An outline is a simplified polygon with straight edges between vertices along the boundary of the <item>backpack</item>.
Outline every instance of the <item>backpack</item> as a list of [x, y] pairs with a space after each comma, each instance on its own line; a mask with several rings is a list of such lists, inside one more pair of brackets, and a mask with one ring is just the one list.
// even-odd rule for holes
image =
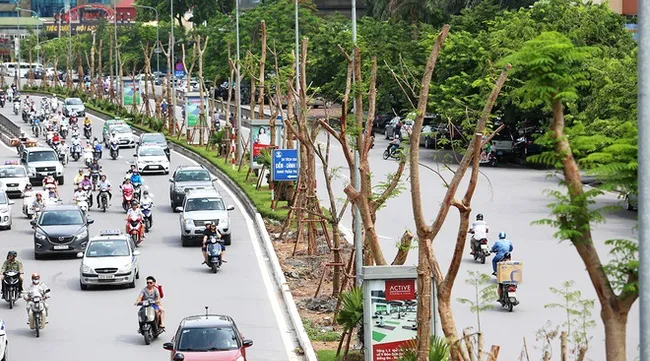
[[162, 285], [158, 285], [156, 286], [159, 292], [161, 300], [163, 297], [164, 299], [164, 293]]

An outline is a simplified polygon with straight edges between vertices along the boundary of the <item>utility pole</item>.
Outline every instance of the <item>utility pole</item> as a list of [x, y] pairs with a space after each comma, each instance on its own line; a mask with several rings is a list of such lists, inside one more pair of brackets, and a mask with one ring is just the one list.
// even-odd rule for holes
[[[240, 31], [239, 24], [240, 0], [235, 0], [236, 6], [236, 78], [236, 94], [237, 92], [236, 101], [237, 116], [236, 123], [236, 132], [237, 136], [236, 143], [236, 149], [238, 157], [238, 160], [241, 160], [244, 154], [243, 143], [241, 128], [242, 128], [241, 121], [241, 88], [240, 79], [241, 81], [240, 72]], [[250, 94], [254, 97], [254, 93]], [[255, 110], [251, 109], [251, 113]], [[254, 92], [254, 90], [250, 91]]]
[[177, 103], [176, 96], [176, 89], [175, 68], [175, 64], [174, 49], [176, 41], [174, 35], [174, 15], [173, 4], [174, 0], [170, 0], [171, 34], [172, 39], [170, 53], [171, 51], [171, 62], [174, 67], [174, 73], [172, 73], [172, 101], [171, 114], [172, 130], [176, 128], [176, 107]]

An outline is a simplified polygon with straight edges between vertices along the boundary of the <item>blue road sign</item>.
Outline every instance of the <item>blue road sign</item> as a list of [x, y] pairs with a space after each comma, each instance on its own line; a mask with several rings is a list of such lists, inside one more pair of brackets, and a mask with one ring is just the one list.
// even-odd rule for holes
[[294, 181], [298, 180], [299, 174], [298, 154], [296, 149], [277, 149], [273, 150], [272, 165], [272, 173], [274, 181]]

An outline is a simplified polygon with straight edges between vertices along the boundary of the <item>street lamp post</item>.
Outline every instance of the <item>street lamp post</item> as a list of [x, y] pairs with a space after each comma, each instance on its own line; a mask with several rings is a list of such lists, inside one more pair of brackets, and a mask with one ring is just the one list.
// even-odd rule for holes
[[174, 50], [175, 46], [174, 27], [174, 15], [173, 4], [174, 0], [170, 0], [170, 4], [171, 36], [171, 47], [170, 52], [171, 60], [171, 64], [174, 68], [171, 78], [172, 82], [171, 86], [172, 90], [172, 106], [170, 114], [171, 114], [171, 130], [175, 129], [176, 123], [176, 91], [175, 68], [175, 61]]
[[17, 63], [15, 67], [16, 71], [15, 74], [15, 78], [17, 89], [20, 89], [20, 58], [21, 60], [20, 53], [20, 21], [19, 0], [13, 0], [16, 5], [17, 26], [16, 39], [15, 48], [16, 46], [16, 53]]
[[[237, 94], [236, 101], [237, 116], [236, 123], [236, 130], [237, 140], [236, 148], [239, 160], [241, 160], [243, 156], [244, 151], [242, 142], [243, 142], [241, 130], [241, 88], [240, 79], [241, 81], [240, 72], [240, 40], [239, 17], [239, 4], [240, 0], [235, 0], [236, 6], [236, 78], [236, 90]], [[254, 96], [254, 92], [255, 91], [251, 90], [251, 96]], [[254, 109], [251, 109], [251, 112], [254, 112]]]
[[[159, 15], [158, 11], [154, 7], [141, 5], [133, 4], [134, 7], [144, 8], [152, 10], [155, 12], [156, 19], [157, 39], [156, 47], [155, 51], [156, 55], [157, 71], [157, 77], [160, 72], [159, 65], [160, 44], [159, 33]], [[173, 22], [172, 24], [172, 29], [173, 27]]]

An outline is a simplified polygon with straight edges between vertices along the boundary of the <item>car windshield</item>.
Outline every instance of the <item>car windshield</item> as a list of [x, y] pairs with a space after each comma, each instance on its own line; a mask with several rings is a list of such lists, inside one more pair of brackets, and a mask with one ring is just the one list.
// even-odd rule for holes
[[148, 148], [140, 148], [139, 155], [139, 156], [143, 157], [150, 156], [165, 156], [164, 152], [161, 148], [157, 147], [152, 147]]
[[117, 127], [113, 127], [112, 131], [114, 131], [118, 133], [130, 133], [131, 131], [131, 129], [127, 126], [115, 126]]
[[80, 225], [84, 223], [81, 211], [77, 210], [60, 210], [56, 211], [47, 211], [42, 214], [39, 225], [43, 226], [70, 225]]
[[236, 335], [233, 329], [228, 327], [229, 328], [191, 328], [183, 329], [181, 332], [177, 351], [184, 351], [188, 352], [197, 351], [218, 351], [235, 350], [239, 348], [239, 347]]
[[153, 133], [155, 134], [146, 134], [142, 136], [142, 143], [166, 143], [166, 139], [163, 135], [158, 133]]
[[30, 162], [37, 162], [54, 161], [58, 161], [58, 157], [54, 151], [50, 151], [37, 151], [28, 153], [28, 157], [27, 161]]
[[0, 192], [0, 204], [6, 204], [8, 203], [8, 199], [6, 193], [4, 192]]
[[210, 181], [210, 176], [208, 172], [204, 170], [200, 170], [198, 171], [180, 171], [176, 173], [175, 181], [185, 182], [183, 181]]
[[74, 98], [66, 101], [66, 104], [69, 105], [83, 105], [83, 103], [80, 99]]
[[105, 241], [95, 241], [91, 242], [86, 253], [86, 257], [114, 257], [129, 256], [130, 252], [128, 243], [124, 240], [109, 240]]
[[187, 200], [184, 210], [186, 212], [198, 211], [225, 210], [225, 207], [222, 199], [218, 198], [191, 198]]
[[22, 167], [10, 167], [8, 168], [4, 168], [0, 169], [0, 179], [5, 178], [22, 178], [27, 177], [26, 170]]

